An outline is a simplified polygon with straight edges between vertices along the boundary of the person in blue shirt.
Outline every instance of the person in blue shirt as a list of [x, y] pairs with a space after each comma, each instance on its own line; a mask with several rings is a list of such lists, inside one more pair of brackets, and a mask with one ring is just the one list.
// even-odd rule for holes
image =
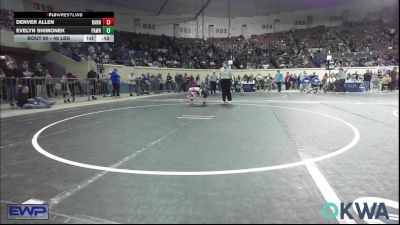
[[283, 80], [283, 74], [279, 71], [281, 70], [277, 70], [277, 75], [275, 77], [275, 81], [278, 87], [278, 92], [281, 92], [281, 88]]
[[302, 75], [301, 80], [300, 88], [300, 92], [307, 91], [309, 87], [310, 81], [309, 77], [306, 75]]
[[207, 90], [209, 86], [209, 74], [207, 74], [205, 78], [204, 85], [204, 86]]
[[320, 81], [317, 75], [313, 76], [310, 80], [311, 86], [314, 91], [314, 93], [318, 92], [319, 90], [320, 85]]
[[319, 78], [317, 77], [319, 76], [315, 76], [313, 77], [312, 77], [310, 81], [312, 86], [312, 87], [317, 86], [319, 86], [320, 82]]
[[111, 74], [111, 80], [113, 88], [112, 92], [112, 96], [116, 96], [120, 97], [120, 76], [117, 72], [117, 70], [118, 69], [114, 68], [112, 73]]
[[149, 78], [144, 74], [142, 74], [141, 83], [141, 93], [143, 94], [144, 92], [148, 93], [148, 87], [147, 83], [149, 82]]

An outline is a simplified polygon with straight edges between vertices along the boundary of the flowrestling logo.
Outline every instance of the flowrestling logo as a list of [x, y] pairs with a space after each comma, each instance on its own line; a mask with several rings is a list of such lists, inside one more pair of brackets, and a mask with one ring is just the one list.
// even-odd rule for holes
[[48, 219], [49, 209], [48, 205], [40, 204], [9, 204], [7, 205], [8, 211], [8, 219], [11, 220], [46, 220]]
[[[336, 204], [331, 202], [324, 204], [322, 208], [322, 217], [328, 220], [332, 220], [337, 218], [342, 220], [347, 219], [358, 219], [366, 221], [367, 223], [371, 222], [376, 223], [382, 223], [382, 220], [398, 220], [398, 211], [399, 207], [397, 202], [391, 200], [380, 198], [366, 197], [356, 199], [352, 202]], [[396, 209], [397, 214], [389, 214], [388, 207]], [[353, 209], [353, 212], [350, 210]]]

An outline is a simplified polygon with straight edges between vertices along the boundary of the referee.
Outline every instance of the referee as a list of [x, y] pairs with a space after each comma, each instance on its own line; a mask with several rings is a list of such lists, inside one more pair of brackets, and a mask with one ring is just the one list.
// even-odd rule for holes
[[232, 72], [231, 68], [228, 67], [226, 61], [225, 63], [224, 61], [223, 66], [220, 70], [221, 87], [222, 91], [222, 99], [224, 103], [226, 102], [226, 98], [228, 98], [228, 103], [231, 103], [232, 99], [231, 92], [230, 93], [231, 89]]

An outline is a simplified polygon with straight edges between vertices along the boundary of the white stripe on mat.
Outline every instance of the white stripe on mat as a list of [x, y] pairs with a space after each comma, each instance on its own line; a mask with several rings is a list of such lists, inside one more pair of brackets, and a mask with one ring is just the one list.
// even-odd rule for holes
[[[305, 163], [305, 165], [312, 177], [314, 181], [317, 185], [321, 193], [327, 202], [333, 203], [339, 206], [341, 202], [337, 195], [336, 194], [323, 175], [320, 171], [315, 165], [312, 161], [310, 161]], [[352, 219], [348, 218], [347, 216], [343, 219], [340, 218], [340, 214], [339, 212], [336, 218], [340, 224], [356, 224], [356, 222]]]
[[216, 116], [211, 116], [197, 115], [182, 115], [182, 117], [210, 117], [211, 118]]
[[198, 119], [202, 120], [207, 119], [205, 120], [213, 119], [209, 117], [177, 117], [180, 119]]

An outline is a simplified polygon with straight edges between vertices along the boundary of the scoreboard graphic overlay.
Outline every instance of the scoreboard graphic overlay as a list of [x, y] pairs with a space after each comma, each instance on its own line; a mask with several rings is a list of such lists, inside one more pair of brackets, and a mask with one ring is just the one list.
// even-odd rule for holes
[[14, 42], [114, 42], [114, 12], [14, 12]]

